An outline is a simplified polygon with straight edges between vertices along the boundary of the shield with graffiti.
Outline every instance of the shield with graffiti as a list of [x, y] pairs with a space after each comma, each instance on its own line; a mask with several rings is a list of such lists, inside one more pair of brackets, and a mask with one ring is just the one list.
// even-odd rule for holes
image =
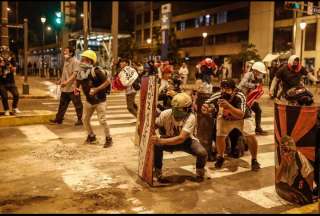
[[275, 103], [275, 119], [274, 123], [275, 143], [275, 174], [276, 190], [279, 196], [290, 202], [303, 205], [313, 202], [313, 191], [316, 187], [315, 182], [315, 170], [316, 146], [318, 141], [317, 134], [319, 131], [319, 122], [318, 118], [319, 112], [319, 107], [315, 106], [292, 106]]

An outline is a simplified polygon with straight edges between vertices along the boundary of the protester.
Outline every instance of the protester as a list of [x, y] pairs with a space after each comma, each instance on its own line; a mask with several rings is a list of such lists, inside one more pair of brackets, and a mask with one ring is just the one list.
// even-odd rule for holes
[[6, 58], [0, 57], [0, 87], [0, 95], [2, 99], [2, 102], [4, 110], [4, 114], [5, 116], [9, 116], [10, 114], [8, 98], [8, 94], [7, 91], [8, 91], [12, 94], [13, 98], [12, 109], [13, 114], [18, 114], [22, 112], [18, 109], [19, 95], [18, 89], [15, 83], [16, 63], [15, 58], [11, 57]]
[[318, 80], [301, 65], [300, 59], [297, 55], [293, 55], [288, 59], [288, 63], [283, 65], [277, 72], [274, 79], [273, 79], [269, 93], [271, 97], [274, 97], [274, 89], [279, 81], [281, 81], [282, 85], [282, 91], [279, 97], [285, 99], [287, 95], [288, 90], [292, 88], [300, 87], [302, 86], [301, 82], [301, 78], [305, 75], [312, 81], [318, 83], [319, 83], [319, 80]]
[[255, 136], [253, 120], [250, 109], [246, 105], [246, 99], [243, 93], [237, 90], [235, 82], [231, 79], [221, 81], [221, 91], [213, 94], [203, 105], [201, 109], [204, 114], [213, 112], [217, 115], [216, 128], [216, 135], [217, 159], [215, 165], [216, 168], [222, 168], [224, 161], [224, 156], [226, 145], [226, 138], [232, 129], [236, 128], [239, 129], [246, 137], [249, 148], [251, 155], [251, 168], [253, 171], [257, 171], [260, 169], [260, 165], [257, 160], [257, 152], [258, 146], [257, 141]]
[[188, 77], [189, 71], [186, 63], [184, 62], [183, 62], [179, 70], [179, 75], [181, 76], [182, 80], [182, 81], [184, 85], [187, 84]]
[[194, 136], [196, 124], [196, 118], [192, 111], [192, 102], [191, 98], [188, 94], [184, 93], [180, 93], [175, 95], [172, 101], [172, 108], [161, 112], [160, 116], [156, 120], [156, 126], [159, 130], [160, 136], [154, 135], [151, 138], [152, 143], [154, 143], [154, 160], [155, 174], [156, 180], [161, 182], [163, 178], [162, 173], [162, 169], [163, 151], [167, 151], [171, 152], [178, 151], [184, 151], [193, 155], [197, 157], [196, 167], [196, 171], [198, 180], [202, 181], [204, 178], [205, 170], [204, 168], [206, 163], [207, 157], [207, 153], [203, 146], [200, 143], [198, 139]]
[[62, 124], [65, 114], [71, 100], [74, 105], [77, 115], [77, 121], [74, 125], [81, 125], [83, 124], [82, 120], [83, 106], [81, 99], [80, 93], [75, 95], [76, 79], [76, 75], [80, 69], [78, 60], [75, 57], [75, 50], [71, 47], [69, 47], [64, 49], [64, 60], [65, 58], [61, 79], [56, 83], [61, 85], [61, 93], [58, 111], [56, 115], [55, 119], [49, 121], [52, 123], [58, 124]]
[[[130, 113], [136, 117], [137, 117], [138, 106], [137, 105], [135, 102], [135, 99], [137, 92], [133, 87], [132, 85], [128, 85], [130, 86], [126, 86], [126, 96], [127, 108]], [[123, 70], [124, 68], [129, 66], [129, 60], [125, 58], [121, 58], [119, 64], [120, 62], [120, 70]]]
[[96, 137], [91, 126], [91, 118], [94, 112], [97, 111], [97, 114], [100, 125], [104, 126], [105, 141], [104, 148], [112, 146], [112, 139], [106, 117], [106, 110], [107, 88], [111, 83], [110, 79], [103, 70], [103, 69], [99, 67], [95, 67], [97, 61], [97, 57], [95, 52], [91, 50], [85, 50], [81, 55], [80, 71], [78, 72], [76, 77], [77, 81], [77, 87], [75, 90], [78, 94], [80, 90], [78, 89], [81, 85], [84, 95], [85, 93], [86, 100], [84, 103], [84, 114], [83, 122], [84, 126], [87, 131], [88, 135], [85, 143], [92, 144], [97, 143]]
[[[238, 87], [246, 96], [248, 98], [249, 93], [256, 89], [260, 86], [262, 85], [263, 77], [267, 72], [264, 63], [258, 61], [253, 64], [250, 71], [246, 73], [245, 73], [241, 81], [238, 86]], [[256, 99], [251, 106], [251, 110], [255, 113], [255, 120], [256, 126], [255, 131], [257, 135], [267, 135], [267, 132], [262, 129], [261, 125], [262, 111], [260, 107], [258, 99]], [[260, 93], [260, 97], [263, 93], [263, 91], [261, 95]]]

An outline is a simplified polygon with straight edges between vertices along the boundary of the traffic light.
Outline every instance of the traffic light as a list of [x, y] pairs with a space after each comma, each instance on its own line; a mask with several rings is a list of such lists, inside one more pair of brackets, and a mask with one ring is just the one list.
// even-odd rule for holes
[[62, 27], [64, 23], [63, 22], [63, 15], [61, 11], [57, 11], [55, 14], [55, 18], [54, 21], [55, 19], [55, 24], [57, 27], [58, 28]]
[[296, 10], [303, 9], [303, 5], [298, 3], [299, 2], [292, 2], [286, 1], [285, 4], [285, 8], [291, 10]]

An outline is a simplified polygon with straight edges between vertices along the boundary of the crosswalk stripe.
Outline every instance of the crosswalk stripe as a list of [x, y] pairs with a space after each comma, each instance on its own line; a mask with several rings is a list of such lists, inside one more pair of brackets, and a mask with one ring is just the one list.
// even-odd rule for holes
[[[237, 160], [241, 160], [247, 162], [249, 166], [248, 168], [241, 167], [239, 166], [236, 171], [233, 172], [226, 168], [223, 168], [219, 170], [210, 171], [212, 170], [207, 170], [207, 176], [208, 176], [213, 179], [214, 178], [218, 178], [233, 175], [244, 172], [247, 172], [251, 170], [251, 155], [247, 155]], [[274, 166], [274, 152], [268, 152], [264, 153], [258, 153], [258, 157], [257, 158], [260, 164], [261, 164], [261, 168], [264, 168]], [[184, 166], [180, 167], [180, 168], [195, 174], [195, 165], [186, 165], [188, 166]], [[230, 160], [234, 160], [236, 159], [232, 159]]]
[[263, 136], [256, 136], [258, 143], [259, 146], [265, 145], [274, 144], [274, 134], [269, 134], [271, 135]]
[[275, 190], [275, 185], [270, 185], [272, 186], [263, 187], [256, 190], [244, 191], [238, 191], [238, 195], [264, 208], [272, 208], [276, 207], [291, 204], [286, 201], [280, 197], [278, 195]]
[[18, 128], [27, 138], [30, 142], [45, 142], [50, 140], [59, 139], [60, 137], [58, 136], [50, 130], [44, 125], [30, 125], [26, 126], [19, 126]]
[[[107, 120], [107, 123], [109, 126], [123, 124], [132, 124], [136, 122], [136, 120], [134, 119], [130, 119], [132, 120]], [[96, 126], [100, 125], [98, 120], [92, 120], [91, 123], [92, 126]]]
[[[135, 134], [135, 126], [130, 126], [132, 127], [128, 127], [114, 128], [110, 127], [110, 132], [111, 136], [126, 134], [129, 136], [133, 135], [134, 132]], [[63, 138], [66, 139], [70, 139], [82, 137], [85, 138], [87, 136], [87, 132], [85, 131], [80, 131], [78, 132], [68, 132], [63, 134]]]

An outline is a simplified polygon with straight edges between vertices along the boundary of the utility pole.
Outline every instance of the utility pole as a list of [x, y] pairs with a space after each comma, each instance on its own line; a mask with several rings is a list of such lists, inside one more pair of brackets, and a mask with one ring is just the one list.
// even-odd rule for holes
[[2, 7], [1, 12], [2, 17], [1, 18], [1, 25], [2, 23], [1, 30], [1, 46], [9, 47], [9, 42], [8, 29], [7, 24], [8, 26], [8, 10], [7, 12], [8, 5], [8, 1], [3, 1], [2, 3], [1, 1]]
[[28, 75], [27, 63], [28, 49], [28, 19], [24, 19], [23, 27], [24, 33], [24, 77], [23, 90], [23, 94], [27, 94], [28, 96], [29, 92]]
[[119, 59], [118, 58], [118, 27], [119, 9], [119, 2], [117, 1], [112, 1], [112, 55], [115, 60]]
[[88, 38], [87, 40], [88, 36], [88, 1], [83, 1], [83, 16], [84, 14], [83, 21], [83, 29], [84, 45], [84, 50], [87, 50], [88, 48]]
[[153, 43], [153, 36], [152, 38], [153, 34], [153, 3], [151, 0], [150, 5], [150, 34], [149, 38], [151, 39], [150, 47], [151, 53], [151, 57], [153, 57], [153, 51], [152, 49], [153, 45], [152, 47]]

